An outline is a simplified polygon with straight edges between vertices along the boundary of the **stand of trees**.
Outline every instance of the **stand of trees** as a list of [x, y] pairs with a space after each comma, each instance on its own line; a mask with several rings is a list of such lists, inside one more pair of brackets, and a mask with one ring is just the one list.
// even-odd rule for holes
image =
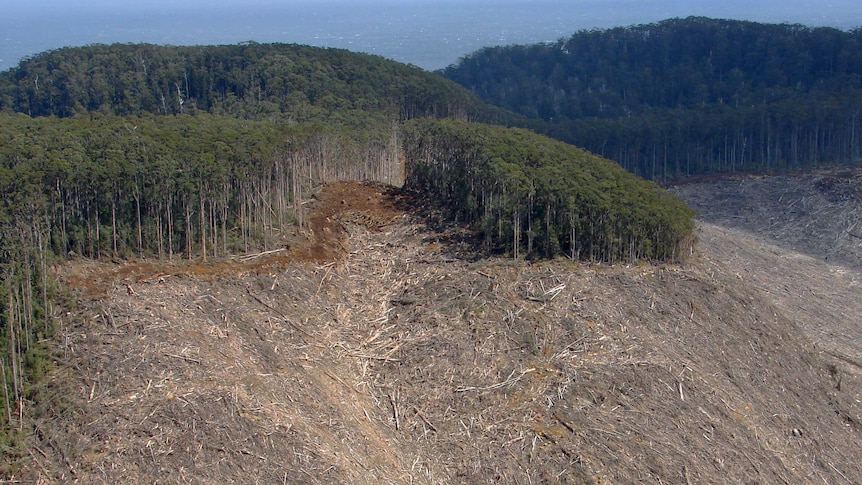
[[485, 100], [533, 119], [530, 127], [614, 160], [635, 173], [648, 178], [667, 179], [694, 174], [743, 170], [769, 172], [808, 168], [825, 164], [857, 163], [862, 157], [862, 28], [846, 32], [831, 28], [810, 28], [797, 25], [771, 25], [739, 21], [687, 18], [631, 27], [583, 31], [556, 43], [486, 48], [464, 58], [441, 72]]
[[90, 117], [63, 119], [0, 115], [0, 188], [6, 195], [3, 208], [7, 216], [29, 225], [35, 220], [44, 247], [59, 256], [75, 255], [93, 258], [141, 256], [163, 258], [220, 256], [273, 244], [287, 227], [303, 223], [298, 203], [319, 184], [335, 180], [376, 180], [388, 183], [400, 182], [394, 124], [371, 126], [361, 132], [331, 124], [279, 124], [245, 121], [207, 115], [158, 117], [105, 117], [97, 114]]
[[618, 165], [567, 144], [521, 129], [509, 129], [489, 125], [448, 120], [415, 120], [405, 125], [403, 139], [407, 161], [406, 187], [434, 198], [456, 218], [466, 222], [481, 231], [488, 249], [504, 251], [515, 257], [552, 257], [564, 254], [571, 258], [613, 262], [643, 259], [672, 260], [682, 258], [693, 242], [693, 214], [683, 201], [654, 184], [628, 173]]

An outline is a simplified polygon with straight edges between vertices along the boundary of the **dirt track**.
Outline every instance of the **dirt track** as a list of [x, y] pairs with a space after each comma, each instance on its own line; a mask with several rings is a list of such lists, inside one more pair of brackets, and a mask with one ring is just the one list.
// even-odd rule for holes
[[408, 197], [395, 189], [379, 185], [369, 185], [353, 182], [331, 183], [319, 191], [314, 198], [313, 209], [307, 217], [308, 221], [304, 231], [285, 239], [281, 248], [263, 251], [259, 253], [228, 258], [223, 258], [202, 263], [196, 259], [186, 260], [178, 254], [173, 261], [127, 261], [120, 264], [106, 264], [85, 260], [66, 265], [60, 275], [73, 287], [78, 289], [87, 298], [100, 298], [106, 296], [116, 286], [184, 276], [209, 278], [234, 276], [249, 273], [270, 273], [284, 268], [292, 263], [326, 263], [343, 259], [346, 253], [346, 239], [345, 224], [359, 224], [378, 229], [391, 222], [399, 215], [403, 214], [411, 202]]
[[[64, 365], [50, 387], [65, 398], [46, 404], [25, 478], [44, 482], [307, 483], [862, 483], [860, 390], [847, 368], [827, 360], [801, 327], [822, 335], [825, 348], [831, 321], [845, 312], [848, 322], [859, 315], [857, 307], [843, 305], [858, 287], [837, 288], [826, 267], [771, 248], [736, 232], [705, 225], [701, 230], [701, 253], [685, 266], [612, 267], [556, 261], [532, 265], [508, 260], [464, 258], [455, 227], [439, 233], [403, 209], [406, 200], [392, 199], [381, 187], [335, 185], [320, 196], [307, 242], [294, 241], [287, 253], [200, 265], [172, 265], [153, 274], [106, 266], [78, 269], [76, 274], [105, 284], [96, 292], [104, 296], [73, 315], [63, 332]], [[831, 338], [834, 352], [854, 352], [837, 338]], [[777, 266], [787, 271], [771, 278], [768, 271]], [[829, 303], [829, 313], [809, 309]], [[813, 289], [822, 299], [807, 298]]]

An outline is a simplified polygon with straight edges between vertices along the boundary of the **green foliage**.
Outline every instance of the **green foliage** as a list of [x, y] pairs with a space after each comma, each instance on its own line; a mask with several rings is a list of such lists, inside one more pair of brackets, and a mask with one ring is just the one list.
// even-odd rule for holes
[[89, 257], [168, 256], [176, 253], [190, 256], [211, 241], [210, 254], [225, 253], [227, 231], [241, 236], [231, 240], [234, 245], [241, 241], [242, 249], [270, 245], [273, 228], [282, 232], [294, 217], [293, 201], [325, 180], [376, 178], [396, 162], [391, 143], [392, 124], [367, 124], [361, 129], [335, 124], [277, 124], [206, 115], [118, 117], [97, 114], [70, 118], [32, 118], [21, 115], [0, 115], [0, 188], [6, 195], [0, 206], [6, 216], [22, 223], [32, 220], [43, 221], [47, 246], [60, 255], [74, 254]]
[[532, 118], [530, 127], [619, 162], [625, 168], [644, 177], [665, 179], [697, 173], [745, 170], [771, 172], [862, 160], [862, 140], [858, 134], [862, 100], [862, 29], [845, 32], [830, 28], [809, 28], [798, 25], [773, 25], [692, 17], [650, 24], [601, 30], [581, 31], [556, 43], [484, 48], [441, 72], [486, 101]]
[[680, 199], [652, 183], [630, 174], [614, 163], [577, 148], [522, 129], [510, 129], [482, 124], [444, 120], [413, 120], [405, 125], [402, 137], [408, 164], [406, 186], [440, 202], [457, 219], [462, 220], [482, 231], [488, 247], [518, 256], [524, 250], [528, 256], [552, 257], [562, 253], [574, 258], [609, 261], [633, 261], [639, 259], [673, 260], [681, 257], [683, 248], [692, 242], [693, 227], [692, 212]]
[[417, 68], [374, 56], [341, 50], [298, 45], [245, 43], [238, 45], [178, 47], [141, 44], [95, 45], [54, 50], [25, 59], [16, 68], [0, 73], [0, 111], [14, 111], [30, 115], [66, 117], [84, 113], [99, 112], [120, 115], [209, 113], [241, 118], [301, 122], [338, 120], [342, 123], [360, 125], [370, 116], [377, 120], [397, 117], [466, 115], [482, 108], [482, 104], [457, 84]]

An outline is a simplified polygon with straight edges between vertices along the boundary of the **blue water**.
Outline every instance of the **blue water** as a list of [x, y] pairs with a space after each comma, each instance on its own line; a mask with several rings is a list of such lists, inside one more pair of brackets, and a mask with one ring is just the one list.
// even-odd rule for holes
[[499, 1], [481, 0], [366, 0], [292, 1], [258, 0], [252, 3], [227, 0], [211, 0], [205, 3], [157, 0], [145, 5], [138, 1], [129, 5], [101, 0], [66, 2], [43, 0], [22, 5], [18, 0], [0, 0], [0, 70], [11, 68], [23, 57], [55, 48], [96, 43], [139, 42], [180, 45], [213, 44], [230, 44], [244, 41], [297, 43], [342, 48], [376, 54], [431, 70], [439, 69], [484, 46], [553, 41], [582, 29], [601, 28], [653, 22], [669, 18], [693, 15], [772, 22], [800, 23], [811, 26], [830, 26], [846, 29], [862, 26], [862, 2], [838, 0], [825, 4], [821, 1], [797, 2], [782, 0], [749, 1], [601, 0], [503, 0]]

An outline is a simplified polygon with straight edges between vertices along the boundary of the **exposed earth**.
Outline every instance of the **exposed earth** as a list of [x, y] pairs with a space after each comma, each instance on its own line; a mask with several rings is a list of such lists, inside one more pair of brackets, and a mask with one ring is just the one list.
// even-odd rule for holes
[[593, 265], [562, 260], [535, 263], [477, 256], [464, 229], [432, 223], [420, 202], [391, 188], [342, 182], [325, 187], [311, 206], [307, 232], [294, 235], [284, 247], [219, 262], [69, 263], [58, 271], [81, 292], [81, 306], [65, 316], [57, 371], [51, 381], [28, 456], [12, 480], [40, 483], [675, 483], [862, 483], [861, 299], [859, 267], [797, 252], [743, 232], [736, 226], [699, 223], [699, 245], [686, 263], [626, 266]]

